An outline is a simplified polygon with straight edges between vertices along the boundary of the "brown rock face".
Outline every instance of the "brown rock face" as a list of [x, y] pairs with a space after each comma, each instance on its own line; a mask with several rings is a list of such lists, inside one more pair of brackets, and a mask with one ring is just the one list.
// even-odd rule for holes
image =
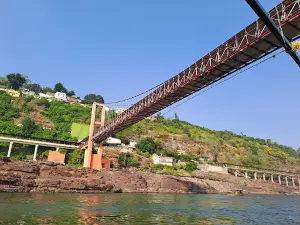
[[51, 164], [16, 161], [11, 162], [0, 162], [0, 191], [3, 192], [151, 192], [174, 193], [226, 193], [236, 189], [243, 189], [247, 192], [252, 193], [278, 193], [299, 192], [299, 190], [288, 187], [272, 184], [267, 182], [253, 181], [228, 175], [219, 175], [199, 174], [193, 177], [179, 177], [157, 174], [146, 172], [123, 170], [117, 170], [113, 169], [100, 171], [84, 168], [80, 168]]

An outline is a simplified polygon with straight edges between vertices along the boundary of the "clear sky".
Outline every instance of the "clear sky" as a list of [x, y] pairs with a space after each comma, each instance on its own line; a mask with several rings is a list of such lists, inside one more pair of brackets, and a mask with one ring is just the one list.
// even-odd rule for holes
[[[74, 89], [79, 97], [89, 93], [102, 94], [106, 101], [117, 100], [132, 96], [160, 83], [181, 71], [255, 20], [256, 16], [244, 0], [216, 0], [212, 1], [192, 0], [105, 0], [62, 0], [0, 0], [0, 76], [12, 72], [18, 72], [28, 75], [34, 83], [52, 87], [57, 82], [62, 82], [69, 90]], [[300, 104], [300, 83], [299, 68], [286, 54], [275, 58], [258, 67], [250, 70], [190, 101], [169, 114], [172, 118], [175, 111], [180, 119], [215, 130], [229, 130], [255, 137], [270, 138], [276, 142], [300, 149]], [[260, 0], [266, 9], [270, 9], [280, 2], [279, 0]]]

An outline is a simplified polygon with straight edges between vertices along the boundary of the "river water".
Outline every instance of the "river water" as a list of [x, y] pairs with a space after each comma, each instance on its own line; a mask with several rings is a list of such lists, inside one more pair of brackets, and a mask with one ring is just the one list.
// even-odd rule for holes
[[38, 193], [27, 194], [23, 193], [0, 193], [0, 224], [103, 224], [107, 225], [112, 224], [128, 224], [132, 225], [139, 224], [261, 224], [300, 224], [300, 196], [260, 195], [232, 196], [222, 195], [178, 194], [129, 194], [125, 193], [115, 194], [82, 194]]

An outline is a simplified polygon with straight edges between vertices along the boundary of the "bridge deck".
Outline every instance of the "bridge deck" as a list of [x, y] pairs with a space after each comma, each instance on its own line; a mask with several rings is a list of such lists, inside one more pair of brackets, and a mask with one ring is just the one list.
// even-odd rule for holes
[[[261, 20], [257, 20], [214, 50], [180, 73], [167, 81], [162, 85], [144, 98], [119, 115], [116, 119], [105, 125], [104, 128], [94, 135], [94, 140], [99, 142], [104, 140], [111, 135], [116, 133], [147, 117], [204, 88], [218, 81], [252, 63], [275, 51], [281, 47], [277, 40], [273, 36]], [[275, 22], [282, 30], [287, 39], [294, 40], [300, 37], [300, 0], [286, 0], [268, 12]], [[87, 138], [82, 142], [87, 145]]]
[[9, 137], [0, 136], [0, 141], [3, 142], [11, 142], [23, 144], [32, 145], [36, 145], [50, 147], [57, 148], [72, 149], [76, 149], [80, 147], [76, 145], [65, 144], [49, 142], [41, 141], [37, 140], [23, 139], [19, 138]]

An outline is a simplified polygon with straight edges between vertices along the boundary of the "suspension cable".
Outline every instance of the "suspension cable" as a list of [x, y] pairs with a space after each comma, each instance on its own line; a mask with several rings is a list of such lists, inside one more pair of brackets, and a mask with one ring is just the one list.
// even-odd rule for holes
[[202, 91], [188, 98], [184, 101], [177, 105], [171, 108], [166, 112], [161, 115], [163, 116], [177, 108], [182, 105], [196, 97], [221, 84], [237, 76], [238, 75], [243, 73], [267, 61], [271, 59], [276, 57], [278, 55], [286, 51], [284, 50], [281, 51], [265, 59], [260, 61], [245, 69], [228, 77], [217, 83], [208, 87]]
[[162, 85], [166, 82], [168, 82], [166, 81], [164, 82], [163, 82], [145, 91], [134, 96], [130, 97], [126, 99], [120, 100], [118, 101], [105, 103], [106, 105], [113, 104], [114, 104], [127, 101], [140, 96], [158, 87]]

